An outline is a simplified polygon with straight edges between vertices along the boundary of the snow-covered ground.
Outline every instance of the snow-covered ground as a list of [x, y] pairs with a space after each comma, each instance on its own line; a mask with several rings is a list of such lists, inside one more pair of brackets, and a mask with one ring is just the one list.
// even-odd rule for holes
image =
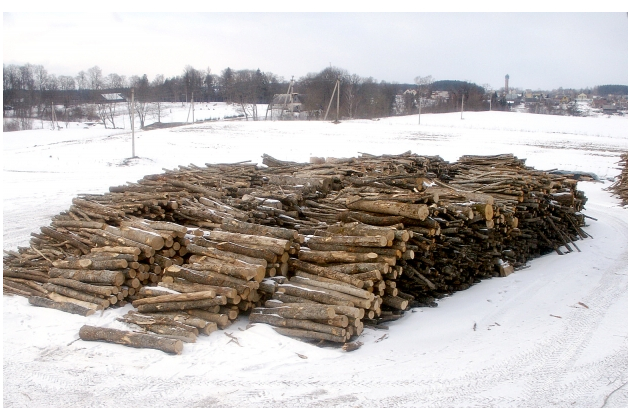
[[[531, 262], [530, 267], [504, 278], [490, 279], [440, 301], [437, 308], [413, 310], [386, 330], [365, 330], [360, 338], [365, 346], [350, 354], [335, 348], [321, 348], [276, 334], [268, 325], [248, 326], [245, 317], [225, 331], [238, 338], [238, 344], [219, 331], [185, 346], [182, 356], [170, 356], [156, 350], [142, 350], [104, 343], [76, 341], [82, 324], [127, 328], [115, 319], [131, 307], [103, 311], [87, 318], [30, 306], [24, 298], [3, 296], [3, 407], [628, 407], [628, 377], [628, 235], [627, 210], [604, 189], [619, 172], [616, 162], [628, 148], [628, 117], [565, 117], [503, 112], [463, 113], [422, 115], [418, 126], [418, 116], [346, 121], [336, 125], [328, 122], [221, 120], [166, 129], [136, 132], [134, 160], [129, 130], [110, 130], [78, 124], [59, 131], [36, 130], [3, 134], [3, 250], [28, 245], [29, 234], [48, 224], [51, 216], [67, 209], [77, 193], [104, 193], [111, 187], [180, 165], [246, 161], [261, 162], [263, 152], [283, 160], [306, 161], [312, 156], [351, 157], [359, 153], [394, 154], [410, 151], [454, 161], [462, 155], [512, 153], [537, 169], [578, 170], [597, 174], [604, 183], [580, 183], [588, 198], [585, 213], [593, 218], [586, 229], [594, 238], [578, 242], [581, 251], [562, 256], [551, 254]], [[186, 107], [173, 107], [174, 121], [186, 121]]]

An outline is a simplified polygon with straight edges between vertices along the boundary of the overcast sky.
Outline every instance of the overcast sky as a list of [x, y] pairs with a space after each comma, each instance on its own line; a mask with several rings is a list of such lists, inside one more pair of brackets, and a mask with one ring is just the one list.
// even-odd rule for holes
[[605, 84], [628, 84], [628, 18], [626, 13], [383, 13], [243, 13], [103, 13], [99, 14], [39, 13], [4, 13], [3, 36], [3, 64], [43, 64], [50, 74], [75, 76], [80, 71], [98, 65], [105, 75], [115, 73], [128, 76], [147, 74], [150, 80], [159, 73], [169, 77], [181, 74], [186, 64], [218, 74], [228, 66], [235, 70], [258, 69], [290, 79], [292, 75], [297, 79], [311, 72], [318, 72], [331, 65], [359, 75], [389, 82], [413, 83], [414, 77], [431, 75], [435, 80], [463, 80], [497, 89], [503, 87], [506, 73], [510, 75], [510, 86], [533, 89], [582, 88]]

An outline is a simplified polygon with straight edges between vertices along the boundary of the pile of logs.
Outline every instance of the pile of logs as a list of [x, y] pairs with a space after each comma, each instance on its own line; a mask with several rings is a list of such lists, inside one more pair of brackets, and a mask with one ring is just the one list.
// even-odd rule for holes
[[628, 204], [628, 155], [629, 154], [625, 153], [621, 156], [621, 160], [616, 164], [620, 165], [621, 170], [621, 174], [616, 177], [616, 181], [608, 188], [608, 191], [611, 191], [616, 195], [620, 197], [622, 201], [622, 205], [625, 206]]
[[[53, 217], [50, 225], [31, 235], [30, 246], [4, 252], [4, 293], [26, 295], [31, 303], [87, 315], [110, 306], [132, 304], [135, 310], [119, 319], [165, 339], [193, 343], [197, 336], [228, 327], [241, 313], [247, 313], [251, 322], [271, 324], [282, 335], [344, 343], [360, 335], [364, 327], [398, 319], [411, 307], [437, 305], [435, 300], [489, 277], [508, 275], [535, 257], [550, 252], [580, 252], [575, 242], [588, 236], [582, 211], [586, 200], [575, 180], [526, 167], [524, 161], [511, 155], [465, 156], [450, 164], [435, 156], [407, 154], [376, 156], [364, 154], [357, 158], [323, 160], [315, 164], [285, 162], [263, 155], [264, 168], [251, 163], [185, 166], [114, 188], [104, 195], [82, 195], [74, 199], [69, 210]], [[101, 336], [124, 341], [120, 333], [104, 332]]]

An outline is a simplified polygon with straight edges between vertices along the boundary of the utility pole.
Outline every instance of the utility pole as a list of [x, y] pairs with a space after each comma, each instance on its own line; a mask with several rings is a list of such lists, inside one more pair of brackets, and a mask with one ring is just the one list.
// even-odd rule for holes
[[462, 93], [461, 111], [461, 118], [463, 121], [463, 114], [464, 98], [464, 94]]
[[324, 121], [327, 119], [327, 116], [336, 92], [337, 94], [337, 118], [334, 122], [340, 122], [338, 121], [339, 115], [339, 96], [340, 84], [340, 80], [337, 78], [333, 91], [327, 110], [325, 114]]
[[191, 92], [191, 98], [192, 116], [192, 122], [194, 125], [195, 120], [194, 115], [194, 92], [195, 91]]
[[418, 88], [418, 100], [419, 116], [418, 123], [420, 126], [421, 112], [421, 98], [420, 85]]
[[136, 158], [135, 151], [135, 126], [134, 122], [135, 118], [135, 109], [134, 92], [134, 88], [132, 88], [131, 91], [132, 97], [131, 95], [132, 109], [131, 121], [132, 137], [132, 158]]
[[337, 86], [337, 111], [336, 118], [335, 122], [339, 122], [339, 112], [340, 94], [340, 85], [339, 87], [340, 81], [338, 77], [336, 82]]

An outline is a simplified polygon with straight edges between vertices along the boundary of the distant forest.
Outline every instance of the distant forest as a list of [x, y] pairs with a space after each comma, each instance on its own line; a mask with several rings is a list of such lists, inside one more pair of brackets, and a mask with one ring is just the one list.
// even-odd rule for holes
[[[336, 96], [339, 96], [339, 118], [376, 118], [417, 113], [419, 99], [427, 112], [447, 112], [460, 109], [462, 95], [466, 110], [488, 109], [484, 88], [471, 83], [455, 81], [433, 81], [430, 77], [417, 84], [391, 83], [357, 75], [336, 67], [328, 67], [319, 72], [308, 74], [296, 80], [290, 81], [272, 73], [255, 70], [234, 70], [228, 67], [216, 75], [208, 68], [204, 70], [186, 66], [180, 75], [169, 77], [159, 74], [153, 80], [149, 80], [146, 74], [128, 77], [114, 73], [104, 75], [100, 67], [95, 66], [72, 76], [60, 76], [51, 74], [41, 65], [3, 65], [3, 103], [13, 108], [20, 116], [34, 118], [47, 118], [46, 113], [50, 113], [51, 103], [64, 106], [66, 116], [73, 119], [88, 118], [105, 118], [103, 109], [98, 116], [85, 115], [84, 104], [104, 102], [101, 93], [118, 93], [128, 100], [133, 87], [135, 101], [140, 103], [140, 114], [144, 103], [171, 102], [226, 102], [240, 104], [244, 109], [250, 104], [270, 104], [275, 94], [286, 94], [293, 82], [292, 92], [297, 93], [303, 111], [312, 119], [322, 119], [331, 101], [337, 78], [341, 82], [333, 104], [336, 112]], [[428, 100], [434, 90], [450, 92], [448, 99], [434, 101]]]
[[602, 85], [598, 86], [594, 89], [597, 95], [601, 96], [612, 95], [628, 95], [628, 85]]
[[[21, 118], [24, 123], [33, 118], [49, 119], [52, 114], [52, 104], [63, 106], [64, 120], [101, 119], [107, 127], [108, 118], [113, 123], [112, 111], [103, 98], [102, 93], [116, 93], [122, 96], [119, 100], [129, 103], [132, 88], [137, 112], [142, 127], [149, 112], [159, 120], [161, 115], [160, 102], [225, 102], [239, 104], [245, 116], [256, 117], [254, 104], [269, 104], [276, 94], [287, 94], [292, 83], [292, 89], [301, 105], [302, 116], [311, 119], [322, 119], [330, 103], [336, 109], [337, 99], [331, 102], [334, 93], [339, 96], [339, 118], [378, 118], [419, 113], [418, 105], [422, 106], [422, 112], [451, 112], [461, 109], [462, 103], [466, 111], [487, 110], [491, 105], [493, 110], [508, 110], [506, 100], [473, 83], [453, 80], [435, 80], [430, 76], [416, 78], [414, 84], [392, 83], [350, 73], [345, 69], [330, 67], [290, 81], [272, 73], [255, 70], [234, 70], [229, 67], [216, 74], [208, 68], [204, 70], [186, 66], [180, 75], [169, 77], [159, 74], [149, 81], [147, 74], [128, 76], [112, 73], [104, 75], [100, 67], [95, 66], [72, 76], [50, 74], [43, 65], [3, 65], [3, 96], [5, 117], [10, 110], [12, 116]], [[596, 88], [598, 95], [627, 94], [627, 86], [603, 85]], [[334, 92], [337, 79], [341, 88]]]

